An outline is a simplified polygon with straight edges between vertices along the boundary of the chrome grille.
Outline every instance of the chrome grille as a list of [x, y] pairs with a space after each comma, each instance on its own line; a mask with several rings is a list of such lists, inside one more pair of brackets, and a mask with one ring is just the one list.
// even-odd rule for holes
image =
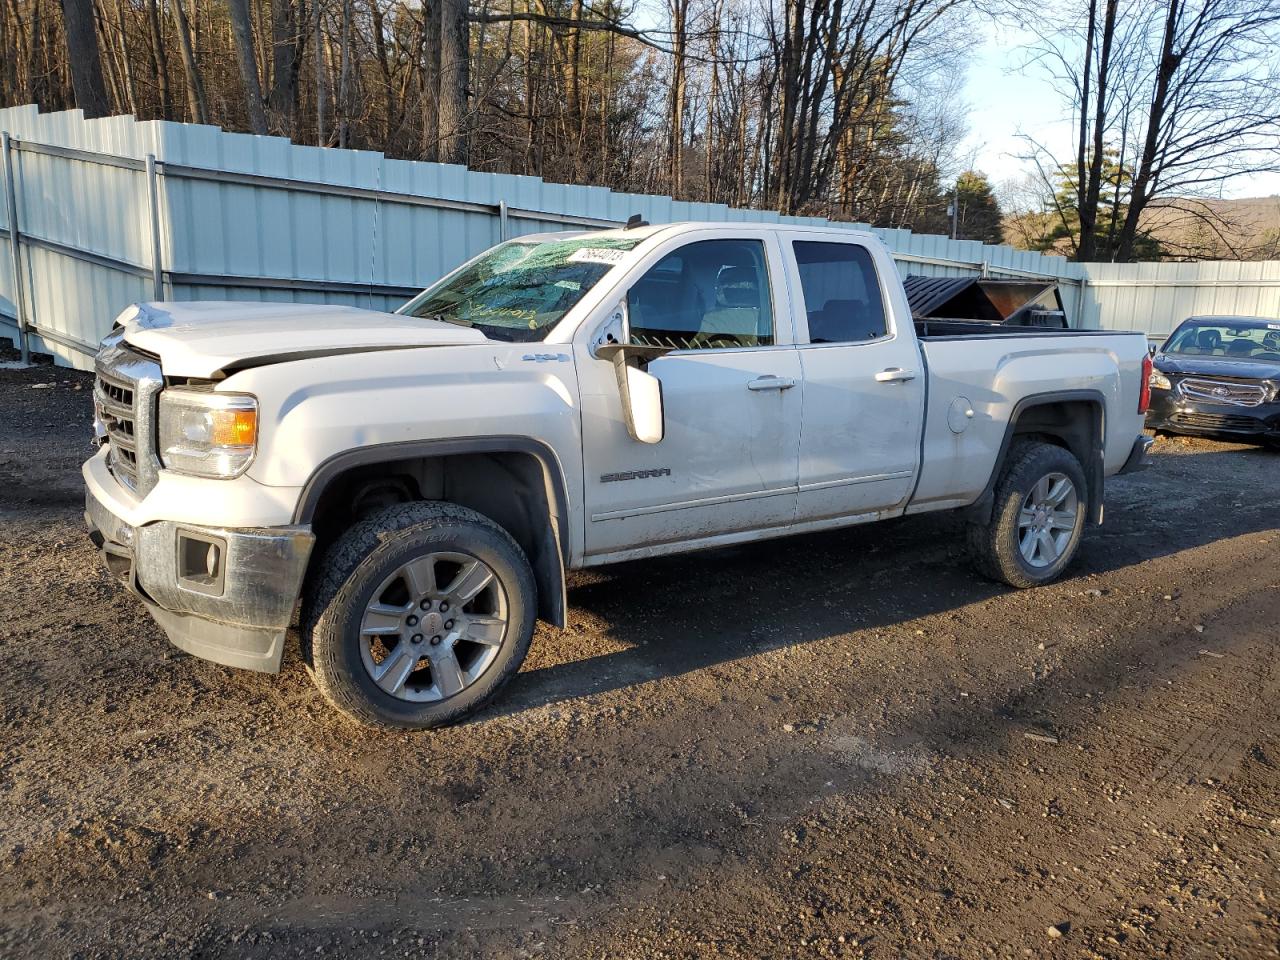
[[119, 482], [143, 496], [156, 484], [159, 466], [155, 451], [155, 428], [158, 395], [163, 385], [160, 368], [155, 361], [124, 344], [122, 333], [116, 332], [104, 340], [96, 359], [95, 402], [98, 435], [108, 446], [108, 467]]
[[1260, 384], [1234, 381], [1188, 378], [1180, 381], [1177, 388], [1179, 393], [1188, 400], [1211, 403], [1250, 407], [1259, 406], [1266, 400], [1267, 389]]

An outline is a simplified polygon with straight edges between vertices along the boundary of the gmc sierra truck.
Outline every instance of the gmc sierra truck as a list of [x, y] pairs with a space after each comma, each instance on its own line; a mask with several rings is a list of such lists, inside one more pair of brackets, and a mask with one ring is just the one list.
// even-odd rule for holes
[[1146, 465], [1149, 356], [1142, 334], [1021, 328], [952, 318], [914, 320], [891, 254], [871, 235], [835, 228], [688, 223], [521, 237], [483, 252], [392, 313], [306, 304], [142, 303], [124, 311], [96, 357], [95, 433], [100, 449], [84, 466], [87, 524], [111, 571], [133, 591], [177, 647], [231, 667], [278, 672], [291, 624], [299, 627], [301, 654], [322, 694], [350, 717], [373, 726], [428, 729], [475, 712], [519, 669], [538, 619], [565, 625], [566, 570], [942, 510], [962, 510], [980, 572], [1023, 589], [1055, 580], [1070, 563], [1087, 525], [1102, 521], [1105, 477]]

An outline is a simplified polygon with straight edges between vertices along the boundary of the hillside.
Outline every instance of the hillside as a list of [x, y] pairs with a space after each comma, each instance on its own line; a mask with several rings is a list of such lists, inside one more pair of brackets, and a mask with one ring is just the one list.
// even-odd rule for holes
[[[1167, 260], [1202, 260], [1219, 259], [1264, 260], [1280, 259], [1280, 196], [1226, 200], [1179, 199], [1158, 201], [1151, 206], [1143, 217], [1142, 226], [1158, 240]], [[1013, 214], [1004, 218], [1003, 227], [1006, 242], [1025, 249], [1032, 249], [1032, 238], [1043, 234], [1054, 221], [1042, 214]], [[1070, 257], [1073, 253], [1069, 242], [1063, 238], [1048, 251]]]

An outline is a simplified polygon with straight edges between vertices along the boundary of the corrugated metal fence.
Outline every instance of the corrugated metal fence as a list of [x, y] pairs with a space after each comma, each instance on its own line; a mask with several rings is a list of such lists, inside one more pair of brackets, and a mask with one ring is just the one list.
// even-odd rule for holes
[[1213, 261], [1189, 263], [1082, 264], [1087, 285], [1080, 319], [1083, 326], [1107, 329], [1139, 329], [1154, 338], [1162, 338], [1187, 316], [1220, 315], [1280, 317], [1280, 261], [1251, 262]]
[[[347, 303], [390, 310], [415, 291], [501, 238], [539, 231], [621, 223], [634, 213], [653, 223], [683, 220], [818, 223], [822, 221], [582, 186], [551, 184], [538, 178], [474, 172], [452, 165], [390, 160], [380, 154], [293, 145], [284, 139], [225, 133], [212, 127], [115, 117], [85, 121], [77, 110], [45, 115], [30, 106], [0, 110], [0, 130], [8, 134], [4, 155], [6, 201], [0, 226], [10, 268], [0, 272], [0, 335], [12, 335], [21, 316], [31, 329], [33, 346], [82, 367], [118, 312], [133, 301], [153, 299], [265, 299]], [[1067, 311], [1081, 325], [1167, 330], [1154, 311], [1146, 321], [1109, 308], [1108, 298], [1127, 288], [1106, 286], [1083, 288], [1085, 270], [1066, 259], [900, 230], [873, 229], [893, 251], [903, 273], [1052, 277], [1060, 280]]]

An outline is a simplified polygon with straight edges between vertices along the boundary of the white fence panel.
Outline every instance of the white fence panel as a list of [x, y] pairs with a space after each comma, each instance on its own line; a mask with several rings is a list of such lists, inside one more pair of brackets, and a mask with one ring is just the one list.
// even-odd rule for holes
[[1188, 316], [1203, 315], [1265, 316], [1280, 319], [1280, 261], [1247, 262], [1215, 261], [1190, 263], [1082, 264], [1086, 280], [1083, 325], [1107, 329], [1137, 329], [1154, 338], [1163, 338]]
[[[623, 222], [634, 213], [653, 223], [687, 219], [823, 225], [826, 221], [648, 195], [621, 194], [605, 188], [547, 183], [539, 178], [474, 172], [452, 165], [393, 160], [376, 153], [315, 148], [276, 138], [222, 132], [218, 128], [119, 117], [85, 121], [78, 111], [41, 115], [33, 106], [0, 110], [0, 129], [13, 135], [23, 285], [35, 347], [82, 366], [116, 314], [131, 302], [154, 297], [156, 267], [163, 296], [173, 299], [259, 299], [346, 303], [392, 310], [409, 294], [506, 236]], [[1083, 265], [1006, 247], [841, 222], [840, 228], [871, 230], [891, 248], [902, 274], [1056, 278], [1069, 316], [1078, 326], [1166, 331], [1188, 314], [1209, 312], [1280, 314], [1280, 264]], [[6, 234], [0, 268], [0, 333], [12, 333], [17, 311]], [[154, 181], [145, 170], [148, 155], [156, 157]], [[150, 190], [157, 195], [154, 234]], [[9, 230], [1, 203], [0, 230]]]

